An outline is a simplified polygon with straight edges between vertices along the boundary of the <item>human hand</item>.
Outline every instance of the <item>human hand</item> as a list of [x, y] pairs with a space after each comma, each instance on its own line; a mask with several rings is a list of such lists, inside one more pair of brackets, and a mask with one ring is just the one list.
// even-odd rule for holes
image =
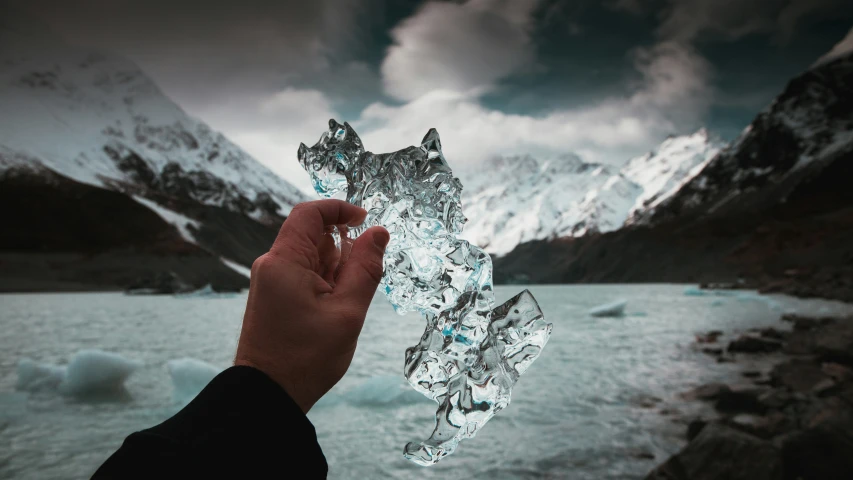
[[365, 219], [366, 211], [349, 203], [338, 200], [320, 200], [297, 205], [284, 223], [270, 251], [257, 259], [252, 265], [249, 295], [234, 365], [251, 366], [262, 371], [283, 387], [305, 413], [341, 379], [350, 365], [367, 311], [383, 272], [383, 254], [390, 237], [383, 227], [372, 227], [355, 239], [347, 262], [338, 269], [338, 254], [332, 236], [324, 233], [331, 225], [358, 225]]

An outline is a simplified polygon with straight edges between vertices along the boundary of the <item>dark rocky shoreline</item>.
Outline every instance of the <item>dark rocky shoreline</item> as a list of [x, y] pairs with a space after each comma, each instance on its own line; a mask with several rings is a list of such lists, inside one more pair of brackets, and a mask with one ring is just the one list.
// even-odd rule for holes
[[713, 404], [714, 414], [706, 417], [689, 419], [686, 435], [687, 445], [647, 475], [645, 480], [829, 480], [853, 478], [853, 317], [839, 318], [783, 315], [781, 321], [792, 324], [793, 330], [771, 328], [755, 329], [724, 344], [721, 340], [722, 331], [697, 334], [695, 348], [722, 361], [738, 361], [745, 357], [776, 355], [781, 359], [767, 372], [745, 369], [741, 372], [746, 383], [737, 385], [705, 384], [681, 395], [685, 401]]

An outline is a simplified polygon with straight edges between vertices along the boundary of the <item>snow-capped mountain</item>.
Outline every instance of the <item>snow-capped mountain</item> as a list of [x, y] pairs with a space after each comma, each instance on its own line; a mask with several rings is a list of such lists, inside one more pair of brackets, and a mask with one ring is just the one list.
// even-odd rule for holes
[[743, 284], [768, 291], [853, 301], [853, 189], [849, 186], [853, 173], [853, 32], [826, 55], [791, 81], [769, 106], [758, 114], [736, 141], [709, 160], [697, 174], [688, 174], [672, 194], [661, 196], [636, 213], [631, 226], [600, 235], [534, 241], [520, 245], [509, 254], [495, 259], [496, 282], [554, 283], [596, 282], [722, 282]]
[[469, 221], [464, 230], [464, 237], [496, 255], [505, 254], [521, 243], [531, 240], [570, 236], [581, 236], [587, 233], [612, 231], [632, 222], [637, 214], [655, 206], [670, 196], [687, 180], [698, 173], [722, 147], [722, 142], [701, 129], [693, 134], [668, 138], [656, 149], [644, 155], [628, 160], [622, 168], [585, 162], [575, 155], [566, 155], [543, 162], [530, 156], [496, 158], [491, 162], [487, 173], [463, 176], [463, 206]]
[[729, 210], [758, 212], [783, 202], [805, 182], [822, 175], [825, 170], [846, 159], [853, 150], [853, 47], [852, 33], [808, 70], [790, 81], [783, 92], [763, 111], [752, 122], [736, 140], [680, 188], [677, 193], [639, 215], [641, 222], [659, 223], [685, 215], [722, 214]]
[[5, 235], [0, 236], [0, 290], [105, 289], [148, 286], [162, 292], [212, 283], [228, 290], [248, 285], [248, 265], [269, 248], [285, 215], [308, 197], [200, 120], [192, 117], [171, 101], [143, 71], [129, 60], [113, 54], [65, 44], [38, 21], [0, 5], [0, 188], [5, 202], [0, 210]]
[[268, 215], [286, 215], [294, 205], [307, 197], [203, 122], [190, 116], [161, 92], [155, 83], [133, 63], [117, 55], [66, 45], [33, 22], [23, 22], [17, 17], [0, 21], [0, 162], [0, 169], [15, 166], [44, 167], [83, 183], [145, 195], [148, 190], [222, 207], [260, 219]]
[[631, 160], [622, 168], [621, 174], [642, 187], [643, 192], [637, 199], [628, 215], [627, 223], [632, 223], [637, 215], [654, 208], [674, 194], [687, 182], [697, 175], [721, 150], [726, 143], [710, 134], [703, 128], [693, 134], [668, 138], [656, 150]]

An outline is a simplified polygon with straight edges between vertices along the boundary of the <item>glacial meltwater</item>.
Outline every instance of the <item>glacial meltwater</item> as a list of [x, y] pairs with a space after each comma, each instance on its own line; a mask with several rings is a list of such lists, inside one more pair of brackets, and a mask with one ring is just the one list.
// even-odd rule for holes
[[[834, 302], [759, 295], [749, 292], [704, 292], [686, 285], [602, 285], [598, 286], [535, 286], [536, 299], [554, 328], [550, 342], [533, 368], [517, 382], [507, 416], [497, 416], [455, 455], [430, 468], [421, 467], [403, 459], [402, 444], [428, 436], [432, 428], [422, 420], [431, 416], [436, 405], [407, 387], [400, 371], [404, 347], [416, 344], [424, 329], [420, 315], [397, 316], [383, 296], [375, 296], [352, 366], [341, 382], [309, 413], [330, 466], [329, 479], [485, 478], [489, 480], [519, 478], [638, 479], [684, 444], [685, 423], [703, 407], [680, 399], [678, 394], [700, 384], [715, 381], [740, 383], [744, 363], [719, 363], [694, 344], [694, 334], [723, 329], [722, 346], [732, 335], [756, 327], [791, 328], [778, 319], [784, 313], [836, 315], [853, 313], [853, 306]], [[0, 294], [0, 478], [43, 479], [88, 478], [129, 433], [158, 423], [179, 409], [188, 389], [194, 388], [193, 371], [205, 372], [204, 366], [171, 376], [169, 361], [191, 358], [225, 369], [233, 358], [246, 296], [208, 297], [128, 296], [117, 293], [97, 294]], [[79, 350], [110, 351], [142, 364], [127, 380], [124, 394], [84, 399], [49, 390], [30, 392], [16, 391], [18, 361], [24, 357], [43, 364], [67, 365]], [[598, 306], [627, 302], [621, 315], [596, 317], [589, 314]], [[495, 299], [501, 303], [520, 290], [519, 286], [498, 286]], [[775, 358], [766, 356], [747, 360], [766, 370]], [[171, 365], [191, 365], [196, 364], [185, 360]]]

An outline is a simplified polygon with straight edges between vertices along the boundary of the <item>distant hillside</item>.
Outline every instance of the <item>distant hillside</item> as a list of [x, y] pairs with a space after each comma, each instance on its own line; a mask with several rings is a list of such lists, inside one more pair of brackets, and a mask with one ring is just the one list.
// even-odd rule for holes
[[635, 226], [606, 234], [525, 243], [494, 263], [497, 281], [566, 282], [687, 282], [744, 280], [749, 285], [806, 296], [815, 295], [853, 300], [853, 188], [849, 187], [853, 172], [853, 53], [846, 51], [818, 64], [794, 79], [767, 109], [758, 115], [739, 138], [710, 161], [671, 196], [637, 216]]
[[693, 134], [669, 138], [653, 151], [629, 160], [621, 167], [585, 162], [571, 154], [545, 161], [527, 155], [495, 158], [486, 168], [465, 181], [462, 201], [468, 221], [463, 236], [493, 254], [506, 254], [522, 242], [568, 236], [574, 237], [616, 230], [633, 221], [636, 216], [657, 205], [675, 192], [681, 184], [690, 179], [722, 148], [723, 142], [702, 129]]
[[0, 17], [0, 186], [4, 200], [0, 215], [0, 290], [112, 289], [143, 285], [166, 275], [191, 288], [214, 282], [229, 288], [249, 285], [245, 272], [255, 258], [268, 249], [280, 225], [295, 204], [307, 199], [302, 193], [204, 123], [191, 117], [172, 101], [132, 62], [112, 54], [66, 45], [37, 22], [14, 12]]

